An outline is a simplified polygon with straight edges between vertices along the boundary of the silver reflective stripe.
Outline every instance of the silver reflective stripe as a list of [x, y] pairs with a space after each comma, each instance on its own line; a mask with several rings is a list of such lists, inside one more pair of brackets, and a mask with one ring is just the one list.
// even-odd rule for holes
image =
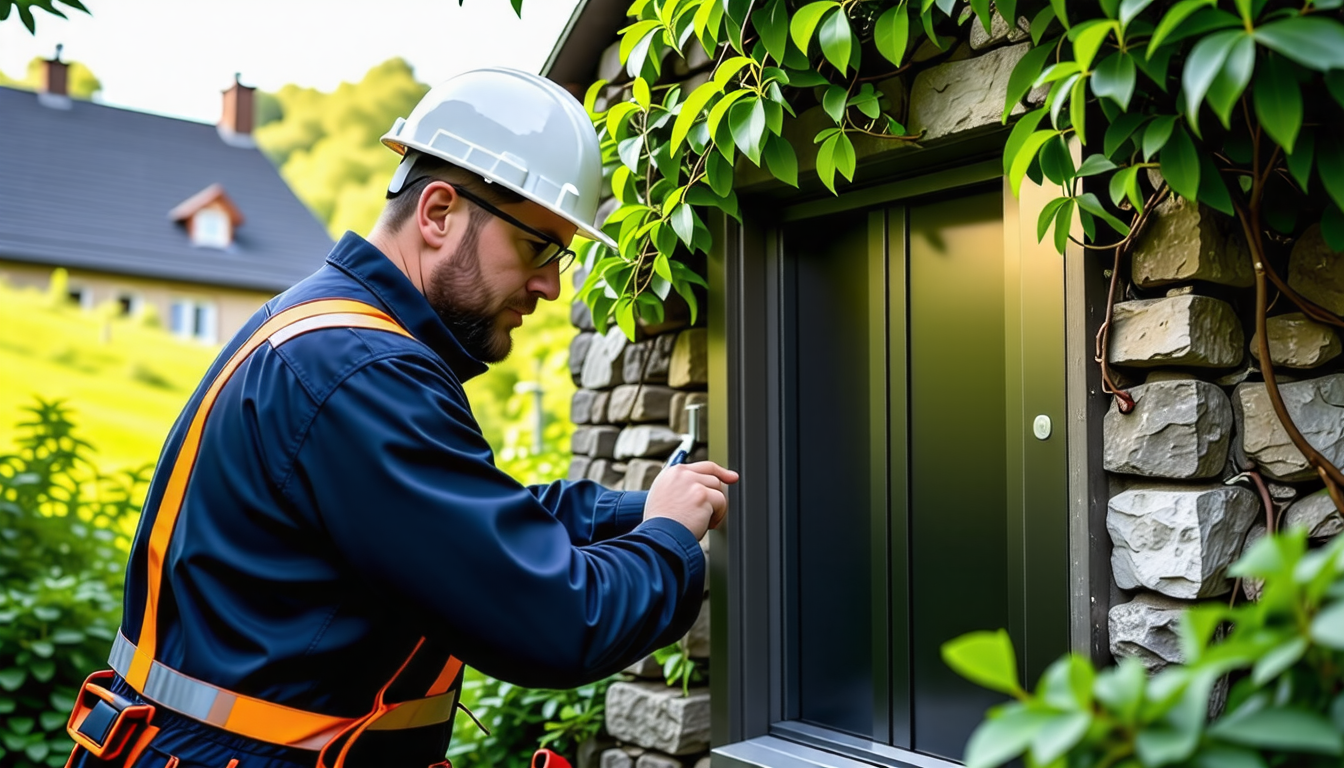
[[[221, 725], [226, 722], [234, 697], [217, 687], [182, 674], [153, 660], [142, 695], [147, 699], [173, 710], [212, 725]], [[136, 647], [119, 632], [114, 641], [109, 658], [110, 665], [123, 679], [127, 676]], [[228, 696], [227, 707], [214, 707], [221, 694]]]
[[348, 327], [352, 324], [361, 322], [371, 316], [357, 313], [331, 313], [314, 316], [296, 321], [276, 331], [269, 336], [268, 340], [272, 347], [277, 347], [297, 336], [313, 330], [332, 327]]

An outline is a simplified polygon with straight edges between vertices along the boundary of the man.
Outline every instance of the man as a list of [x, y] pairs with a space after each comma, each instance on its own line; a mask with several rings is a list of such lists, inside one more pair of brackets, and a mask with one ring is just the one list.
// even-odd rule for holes
[[512, 332], [541, 300], [555, 300], [576, 232], [610, 243], [592, 224], [602, 180], [597, 140], [582, 108], [569, 94], [543, 78], [504, 69], [463, 74], [431, 91], [383, 140], [405, 156], [393, 178], [384, 213], [367, 240], [347, 232], [318, 272], [268, 303], [227, 346], [173, 428], [153, 482], [129, 560], [123, 625], [109, 658], [113, 669], [86, 682], [71, 721], [74, 766], [271, 768], [439, 765], [443, 759], [465, 662], [493, 676], [532, 687], [567, 687], [604, 677], [684, 633], [695, 619], [703, 592], [704, 561], [698, 540], [725, 515], [725, 486], [738, 476], [710, 462], [671, 467], [644, 493], [617, 493], [586, 481], [525, 488], [497, 470], [460, 385], [509, 353]]

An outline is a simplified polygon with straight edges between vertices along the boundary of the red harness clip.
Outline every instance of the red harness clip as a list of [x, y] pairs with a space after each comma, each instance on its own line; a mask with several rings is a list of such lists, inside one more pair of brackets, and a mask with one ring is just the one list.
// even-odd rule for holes
[[549, 749], [542, 748], [537, 750], [534, 754], [532, 759], [531, 768], [571, 768], [571, 765], [567, 759]]

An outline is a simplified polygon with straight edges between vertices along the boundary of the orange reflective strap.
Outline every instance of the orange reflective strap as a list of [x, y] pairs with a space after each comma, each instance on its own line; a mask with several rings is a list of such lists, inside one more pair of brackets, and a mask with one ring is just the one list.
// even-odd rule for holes
[[145, 607], [133, 658], [125, 675], [128, 683], [139, 692], [144, 690], [157, 651], [157, 611], [166, 554], [199, 449], [205, 421], [219, 393], [231, 376], [248, 356], [268, 340], [277, 345], [306, 332], [330, 327], [360, 327], [386, 331], [411, 336], [385, 313], [364, 303], [350, 300], [333, 299], [309, 302], [286, 309], [265, 321], [229, 359], [209, 386], [191, 421], [176, 458], [150, 534], [147, 557], [147, 587]]
[[434, 682], [426, 693], [426, 697], [432, 697], [440, 695], [448, 691], [454, 681], [458, 676], [463, 666], [462, 662], [451, 655]]

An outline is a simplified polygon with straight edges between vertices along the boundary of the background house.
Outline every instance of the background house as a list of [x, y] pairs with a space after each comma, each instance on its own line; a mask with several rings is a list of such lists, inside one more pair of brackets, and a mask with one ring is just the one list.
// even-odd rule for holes
[[153, 310], [164, 326], [179, 335], [212, 344], [229, 338], [260, 305], [319, 267], [332, 243], [323, 226], [295, 196], [253, 141], [254, 89], [237, 83], [224, 93], [222, 117], [216, 126], [99, 105], [69, 98], [65, 86], [66, 63], [47, 61], [46, 86], [36, 93], [0, 87], [0, 255], [0, 277], [17, 286], [46, 287], [55, 268], [67, 269], [70, 298], [88, 309], [112, 301], [124, 315]]

